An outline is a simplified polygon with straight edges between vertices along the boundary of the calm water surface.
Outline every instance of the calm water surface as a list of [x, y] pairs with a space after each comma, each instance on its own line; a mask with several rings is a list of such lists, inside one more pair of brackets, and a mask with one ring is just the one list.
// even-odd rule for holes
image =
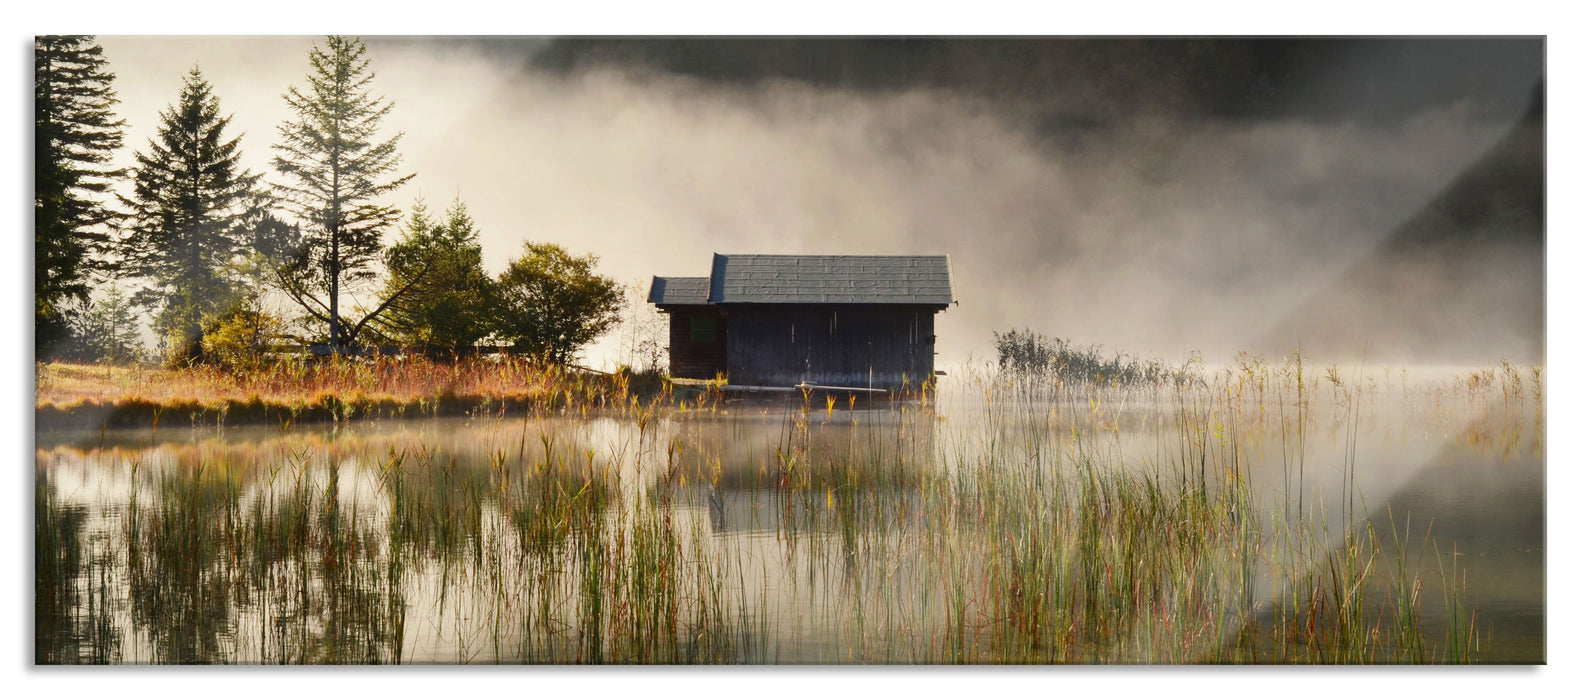
[[[1299, 567], [1278, 555], [1279, 523], [1297, 523], [1325, 549], [1345, 548], [1347, 523], [1372, 528], [1383, 545], [1373, 566], [1420, 578], [1421, 627], [1428, 646], [1443, 652], [1449, 628], [1472, 626], [1479, 663], [1541, 663], [1545, 657], [1543, 416], [1536, 400], [1424, 381], [1408, 387], [1379, 380], [1314, 392], [1300, 412], [1293, 396], [1224, 388], [1068, 395], [966, 386], [949, 390], [935, 405], [728, 404], [723, 410], [614, 417], [512, 416], [294, 426], [203, 427], [36, 436], [36, 660], [41, 663], [371, 663], [568, 662], [885, 663], [1066, 660], [1112, 662], [1258, 660], [1214, 655], [1247, 627], [1273, 618]], [[1034, 642], [1014, 656], [989, 632], [1016, 615], [1024, 593], [1019, 579], [1005, 599], [978, 594], [969, 582], [992, 565], [998, 543], [974, 539], [1040, 530], [971, 512], [961, 494], [1008, 488], [1014, 501], [1060, 492], [1087, 470], [1119, 471], [1163, 484], [1244, 484], [1258, 528], [1242, 554], [1240, 582], [1212, 595], [1245, 597], [1236, 616], [1161, 655], [1141, 639], [1179, 636], [1167, 614], [1133, 610], [1067, 657]], [[1039, 585], [1058, 601], [1064, 578]], [[1013, 484], [1000, 483], [994, 469], [1017, 475]]]

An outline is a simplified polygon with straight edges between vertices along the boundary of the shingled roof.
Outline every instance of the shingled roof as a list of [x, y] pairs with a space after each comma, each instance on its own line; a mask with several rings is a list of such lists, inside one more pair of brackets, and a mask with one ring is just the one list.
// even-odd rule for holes
[[894, 304], [946, 306], [954, 302], [949, 256], [944, 255], [906, 256], [807, 255], [729, 255], [715, 254], [707, 291], [707, 303], [716, 304]]
[[677, 305], [708, 305], [709, 277], [664, 277], [654, 276], [649, 296], [649, 302], [659, 306]]

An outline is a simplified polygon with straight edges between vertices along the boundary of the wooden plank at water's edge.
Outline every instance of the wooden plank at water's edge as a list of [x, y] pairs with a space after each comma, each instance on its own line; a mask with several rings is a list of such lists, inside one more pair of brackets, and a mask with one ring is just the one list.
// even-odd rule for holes
[[719, 384], [715, 381], [677, 378], [671, 378], [671, 383], [677, 386], [681, 386], [697, 388], [715, 388], [724, 392], [793, 392], [802, 391], [849, 392], [873, 394], [888, 394], [889, 390], [883, 389], [818, 385], [805, 382], [788, 387], [772, 386]]

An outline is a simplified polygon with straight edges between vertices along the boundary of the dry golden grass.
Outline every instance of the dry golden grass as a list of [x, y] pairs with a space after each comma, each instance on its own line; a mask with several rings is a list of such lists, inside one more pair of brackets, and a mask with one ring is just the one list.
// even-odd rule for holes
[[286, 362], [253, 371], [233, 372], [205, 367], [170, 369], [53, 363], [39, 366], [36, 376], [35, 408], [39, 425], [130, 426], [156, 422], [159, 416], [194, 420], [217, 418], [227, 423], [341, 419], [356, 415], [453, 415], [481, 409], [504, 408], [534, 409], [627, 407], [633, 402], [629, 377], [574, 371], [515, 358], [467, 360], [451, 363], [415, 358], [374, 358]]
[[64, 406], [86, 401], [102, 403], [137, 399], [156, 403], [194, 403], [210, 405], [256, 398], [268, 403], [304, 403], [324, 394], [347, 400], [392, 400], [403, 402], [446, 396], [486, 396], [500, 399], [534, 397], [587, 385], [593, 378], [516, 360], [445, 363], [426, 360], [375, 359], [367, 361], [347, 360], [283, 364], [253, 372], [233, 373], [211, 368], [170, 369], [53, 363], [42, 368], [37, 381], [36, 406]]

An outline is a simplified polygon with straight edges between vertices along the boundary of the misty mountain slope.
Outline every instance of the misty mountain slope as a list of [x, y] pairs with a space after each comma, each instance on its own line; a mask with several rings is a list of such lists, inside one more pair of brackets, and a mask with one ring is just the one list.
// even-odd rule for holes
[[794, 80], [818, 87], [870, 92], [930, 88], [977, 96], [1008, 110], [1026, 110], [1040, 119], [1106, 120], [1144, 113], [1161, 113], [1180, 118], [1400, 121], [1433, 104], [1470, 99], [1475, 110], [1499, 110], [1519, 99], [1542, 65], [1542, 42], [1518, 39], [1428, 39], [1394, 41], [1359, 38], [1320, 39], [1076, 37], [980, 38], [880, 37], [858, 38], [572, 38], [555, 38], [528, 59], [534, 68], [564, 75], [601, 66], [643, 69], [744, 87], [774, 80]]
[[1327, 357], [1360, 357], [1382, 361], [1485, 362], [1503, 357], [1532, 362], [1544, 358], [1545, 116], [1543, 89], [1537, 88], [1526, 113], [1501, 141], [1339, 279], [1309, 297], [1264, 337], [1264, 347], [1296, 347]]

